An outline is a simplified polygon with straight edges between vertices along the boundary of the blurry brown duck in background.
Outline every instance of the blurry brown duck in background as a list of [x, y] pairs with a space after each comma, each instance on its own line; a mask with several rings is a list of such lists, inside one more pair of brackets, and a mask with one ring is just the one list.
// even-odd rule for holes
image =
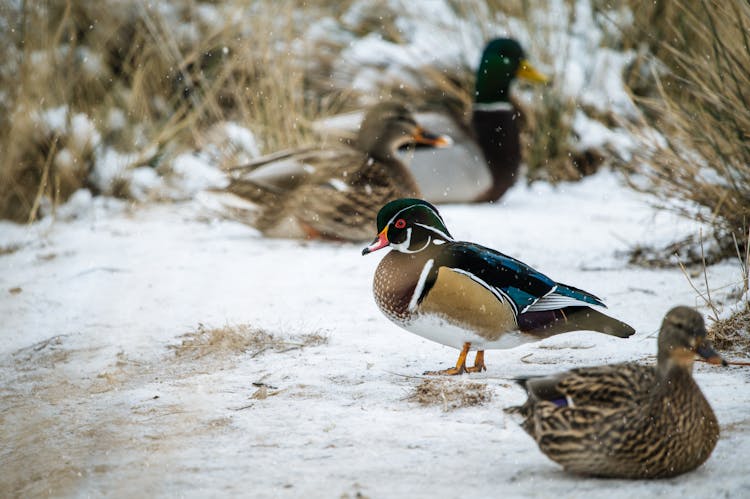
[[519, 380], [528, 393], [528, 400], [523, 406], [506, 409], [523, 416], [523, 428], [533, 437], [544, 454], [571, 472], [588, 475], [622, 478], [661, 478], [675, 476], [695, 469], [708, 459], [719, 438], [719, 425], [712, 410], [692, 376], [693, 363], [696, 354], [715, 364], [726, 364], [705, 339], [706, 331], [702, 316], [692, 308], [682, 306], [671, 309], [663, 320], [658, 340], [657, 366], [628, 363], [576, 369], [558, 375]]
[[[521, 158], [520, 135], [520, 114], [510, 100], [510, 86], [517, 77], [538, 84], [549, 80], [529, 63], [520, 44], [515, 39], [499, 38], [490, 41], [484, 49], [476, 75], [472, 109], [457, 112], [453, 109], [417, 113], [417, 120], [432, 130], [450, 135], [454, 141], [454, 147], [439, 151], [417, 148], [408, 162], [425, 199], [438, 203], [467, 202], [485, 202], [497, 200], [513, 185], [517, 177]], [[358, 116], [353, 113], [318, 122], [317, 129], [322, 132], [341, 135], [350, 132]]]
[[445, 147], [453, 143], [449, 137], [434, 135], [418, 125], [410, 110], [402, 103], [391, 101], [375, 105], [367, 112], [355, 141], [350, 144], [337, 143], [329, 147], [313, 147], [284, 151], [259, 158], [251, 163], [234, 169], [234, 177], [222, 192], [236, 198], [232, 201], [223, 203], [225, 208], [240, 212], [241, 219], [270, 237], [361, 241], [371, 237], [377, 212], [384, 203], [396, 198], [415, 195], [419, 189], [412, 175], [398, 157], [397, 148], [408, 143], [415, 143], [436, 147]]

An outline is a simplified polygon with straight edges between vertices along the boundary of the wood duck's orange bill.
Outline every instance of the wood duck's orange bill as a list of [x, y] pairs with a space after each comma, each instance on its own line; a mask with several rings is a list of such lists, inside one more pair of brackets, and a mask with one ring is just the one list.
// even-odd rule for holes
[[535, 68], [525, 59], [521, 60], [518, 68], [516, 72], [516, 76], [525, 80], [537, 83], [546, 83], [550, 80], [548, 77], [540, 72]]
[[420, 127], [418, 127], [413, 137], [414, 141], [419, 144], [427, 145], [438, 148], [450, 147], [453, 143], [452, 138], [446, 135], [439, 135], [431, 133]]
[[379, 234], [373, 242], [368, 246], [361, 251], [363, 256], [372, 252], [383, 248], [389, 245], [390, 243], [387, 237], [388, 226], [386, 226]]
[[696, 352], [700, 357], [704, 358], [707, 362], [712, 364], [726, 366], [727, 362], [715, 351], [709, 342], [703, 342], [697, 347]]

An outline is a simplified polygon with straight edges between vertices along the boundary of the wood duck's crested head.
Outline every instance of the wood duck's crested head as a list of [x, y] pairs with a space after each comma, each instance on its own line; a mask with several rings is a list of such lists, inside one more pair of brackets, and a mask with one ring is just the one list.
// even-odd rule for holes
[[549, 79], [537, 70], [529, 63], [521, 46], [516, 40], [508, 38], [497, 38], [489, 42], [485, 47], [476, 76], [476, 88], [475, 103], [509, 102], [509, 88], [512, 81], [518, 77], [536, 83], [546, 83]]
[[372, 244], [363, 249], [362, 254], [364, 255], [383, 248], [389, 246], [402, 253], [414, 253], [424, 250], [432, 244], [442, 244], [453, 240], [442, 218], [436, 208], [428, 202], [420, 199], [405, 198], [389, 202], [379, 212], [377, 218], [377, 225], [378, 235]]
[[422, 144], [434, 147], [446, 147], [452, 145], [452, 139], [447, 136], [434, 134], [426, 130], [419, 125], [410, 109], [403, 103], [395, 101], [387, 101], [371, 107], [366, 114], [360, 127], [357, 139], [357, 145], [359, 149], [377, 159], [387, 159], [396, 157], [396, 150], [403, 145], [413, 143]]
[[679, 306], [670, 310], [666, 315], [662, 323], [658, 340], [658, 365], [660, 373], [665, 374], [673, 367], [678, 366], [691, 370], [696, 354], [713, 364], [727, 365], [726, 363], [714, 349], [711, 344], [706, 338], [707, 334], [703, 317], [693, 308], [685, 306]]

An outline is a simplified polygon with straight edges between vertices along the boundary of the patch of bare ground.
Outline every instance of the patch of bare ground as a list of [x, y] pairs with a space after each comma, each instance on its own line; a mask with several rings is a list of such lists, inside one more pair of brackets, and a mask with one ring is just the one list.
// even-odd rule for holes
[[426, 378], [421, 381], [407, 398], [409, 401], [416, 402], [424, 406], [437, 405], [441, 406], [445, 412], [461, 408], [482, 405], [491, 400], [492, 394], [488, 386], [484, 383], [452, 378]]
[[227, 325], [215, 328], [208, 328], [201, 323], [195, 331], [183, 335], [181, 343], [170, 347], [177, 357], [197, 359], [207, 356], [222, 356], [249, 353], [254, 357], [268, 351], [281, 353], [309, 346], [317, 346], [327, 343], [327, 337], [317, 332], [310, 333], [289, 337], [282, 337], [259, 328], [248, 325]]
[[[214, 389], [211, 377], [262, 353], [280, 354], [308, 346], [324, 344], [328, 339], [318, 332], [290, 336], [266, 331], [247, 325], [212, 328], [202, 327], [182, 337], [182, 342], [165, 353], [146, 360], [133, 358], [121, 351], [105, 369], [90, 367], [91, 361], [101, 359], [101, 350], [71, 348], [68, 336], [58, 335], [0, 358], [0, 469], [0, 495], [28, 497], [44, 496], [74, 496], [101, 476], [117, 469], [138, 478], [139, 492], [163, 490], [161, 462], [154, 457], [200, 446], [200, 440], [225, 432], [233, 423], [231, 408], [207, 402], [206, 392]], [[247, 385], [237, 388], [257, 398], [275, 395], [276, 391], [259, 393], [248, 378]], [[121, 483], [122, 491], [132, 486], [128, 483]], [[196, 386], [203, 395], [195, 397]]]

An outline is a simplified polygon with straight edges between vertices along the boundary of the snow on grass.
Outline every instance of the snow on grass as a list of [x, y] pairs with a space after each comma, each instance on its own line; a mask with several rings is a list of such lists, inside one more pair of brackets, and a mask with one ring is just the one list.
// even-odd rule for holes
[[[750, 451], [748, 368], [696, 365], [696, 377], [721, 423], [722, 437], [710, 460], [695, 472], [666, 481], [593, 480], [568, 475], [541, 454], [533, 442], [501, 409], [523, 401], [523, 392], [510, 381], [513, 376], [548, 373], [577, 366], [633, 360], [654, 361], [657, 329], [665, 312], [675, 304], [702, 305], [680, 270], [629, 267], [622, 252], [633, 244], [655, 244], [698, 231], [699, 224], [651, 209], [646, 198], [625, 188], [613, 174], [601, 173], [576, 184], [516, 186], [496, 205], [441, 207], [449, 228], [457, 238], [480, 242], [526, 261], [555, 278], [603, 297], [611, 314], [634, 325], [637, 335], [625, 340], [589, 332], [575, 332], [509, 350], [486, 352], [488, 371], [438, 382], [447, 401], [425, 406], [410, 398], [425, 381], [421, 372], [453, 366], [459, 352], [400, 330], [378, 312], [371, 294], [372, 276], [382, 254], [360, 256], [362, 245], [265, 239], [241, 224], [211, 219], [193, 202], [148, 205], [133, 209], [103, 205], [96, 198], [82, 217], [24, 226], [0, 223], [1, 246], [13, 249], [0, 254], [0, 394], [4, 448], [0, 453], [0, 490], [23, 496], [140, 495], [183, 496], [250, 495], [254, 497], [452, 497], [456, 495], [534, 497], [552, 492], [559, 497], [658, 495], [662, 497], [740, 495], [750, 486], [750, 465], [739, 457]], [[727, 285], [740, 279], [735, 262], [725, 262], [706, 269], [713, 296], [729, 308]], [[474, 382], [482, 403], [456, 408], [447, 396]], [[306, 344], [305, 336], [318, 334], [326, 339]]]

